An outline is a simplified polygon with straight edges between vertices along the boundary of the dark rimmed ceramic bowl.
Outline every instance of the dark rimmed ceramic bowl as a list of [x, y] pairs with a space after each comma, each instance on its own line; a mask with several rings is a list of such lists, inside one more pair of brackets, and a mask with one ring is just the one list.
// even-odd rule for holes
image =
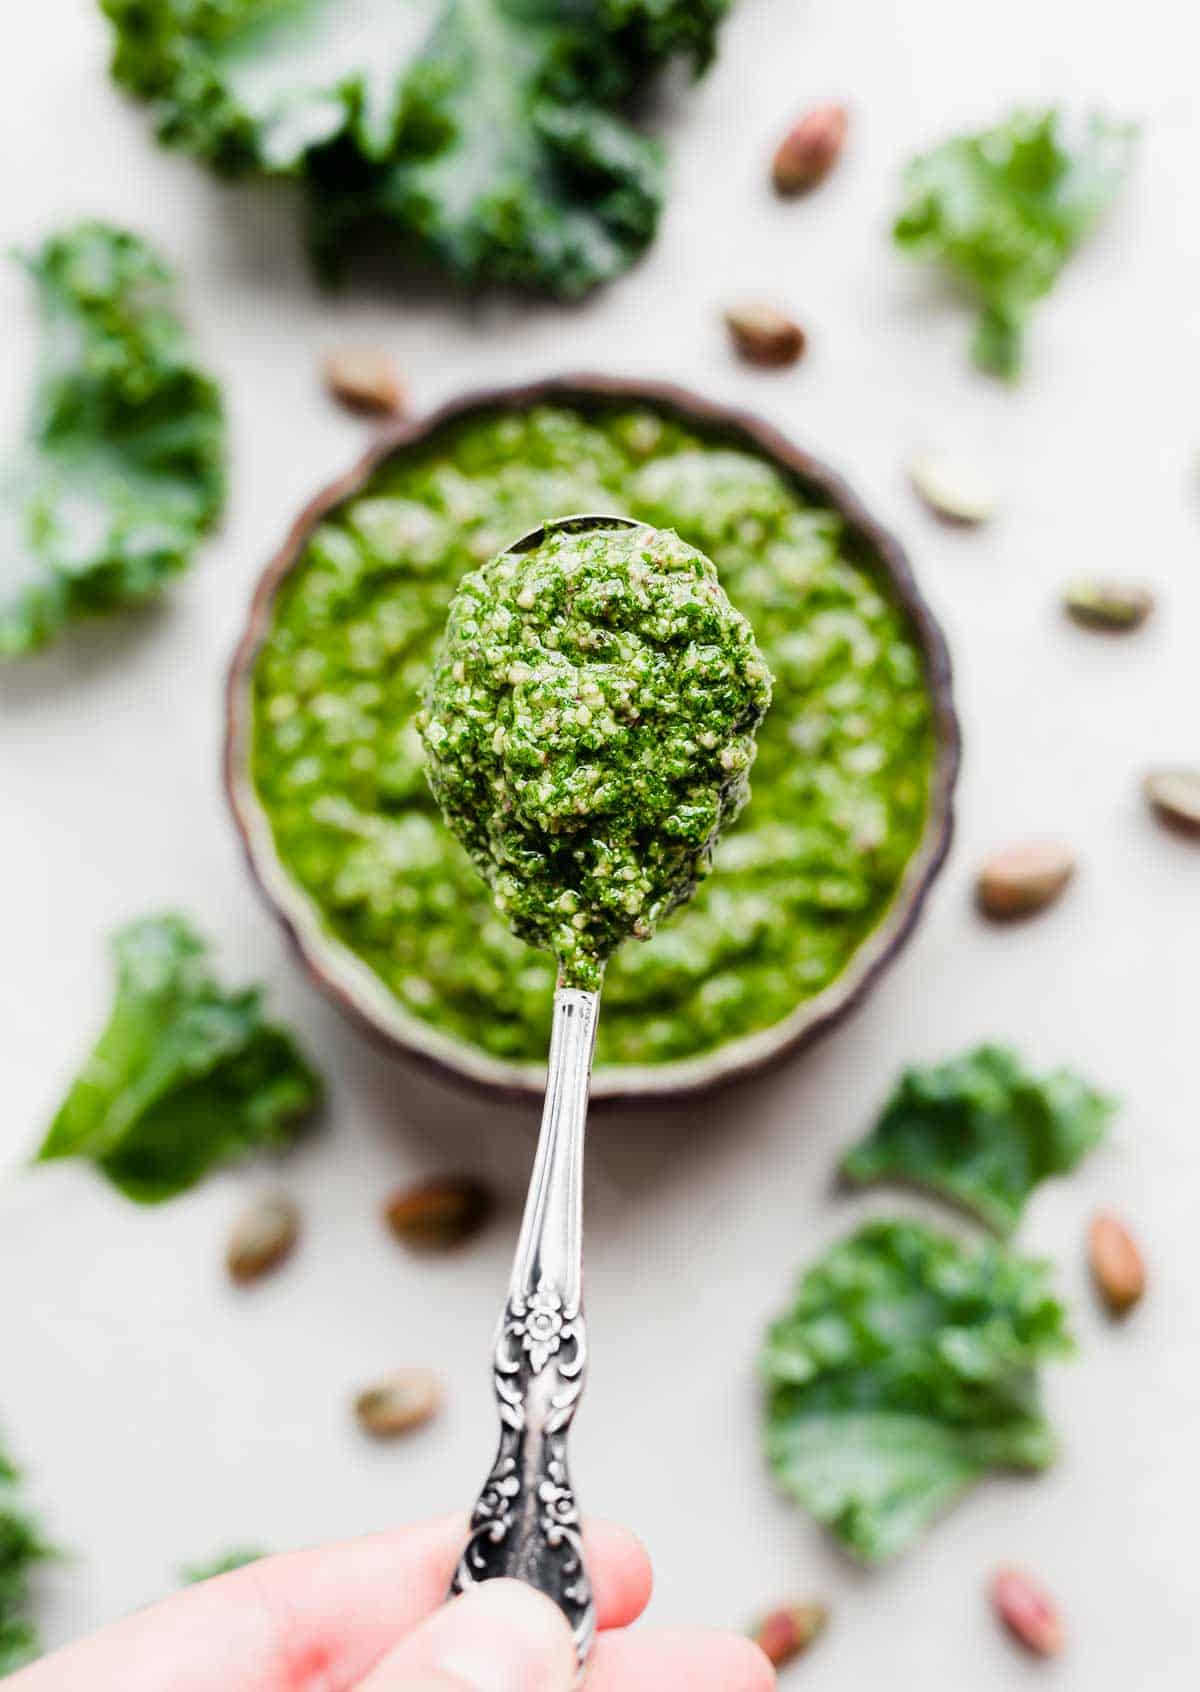
[[448, 424], [480, 412], [524, 409], [555, 400], [587, 410], [642, 403], [678, 416], [682, 421], [751, 448], [777, 466], [806, 492], [837, 510], [904, 610], [922, 654], [933, 713], [935, 752], [927, 827], [888, 912], [831, 984], [771, 1028], [729, 1042], [711, 1053], [665, 1065], [600, 1069], [592, 1080], [594, 1100], [675, 1099], [705, 1091], [762, 1068], [808, 1044], [854, 1007], [907, 940], [948, 850], [952, 826], [952, 799], [959, 759], [959, 731], [952, 698], [950, 664], [944, 636], [917, 588], [906, 555], [896, 539], [877, 524], [839, 477], [772, 427], [749, 414], [725, 408], [675, 386], [591, 375], [569, 375], [520, 386], [472, 392], [420, 419], [388, 427], [352, 469], [316, 496], [300, 515], [258, 585], [229, 673], [224, 767], [227, 792], [253, 875], [311, 976], [372, 1038], [397, 1054], [455, 1081], [498, 1096], [540, 1098], [545, 1075], [541, 1066], [506, 1062], [457, 1041], [409, 1014], [363, 962], [324, 929], [317, 909], [284, 868], [276, 852], [269, 823], [251, 777], [252, 680], [255, 661], [271, 622], [276, 591], [303, 552], [314, 529], [334, 508], [359, 493], [383, 461], [425, 441]]

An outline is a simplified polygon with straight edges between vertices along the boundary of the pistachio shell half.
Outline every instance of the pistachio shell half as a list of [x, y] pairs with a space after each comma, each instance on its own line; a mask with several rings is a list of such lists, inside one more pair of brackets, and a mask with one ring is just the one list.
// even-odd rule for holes
[[737, 352], [746, 361], [766, 367], [782, 367], [793, 364], [800, 358], [806, 348], [806, 336], [799, 324], [774, 306], [758, 303], [745, 303], [729, 308], [725, 313], [725, 320]]
[[1063, 595], [1063, 604], [1068, 614], [1077, 622], [1086, 627], [1116, 632], [1130, 631], [1144, 624], [1154, 607], [1154, 595], [1143, 585], [1106, 578], [1081, 577], [1069, 584]]
[[226, 1252], [226, 1264], [229, 1275], [237, 1284], [246, 1284], [261, 1278], [281, 1265], [295, 1248], [300, 1233], [300, 1213], [294, 1201], [285, 1194], [275, 1193], [258, 1197], [238, 1218], [231, 1233]]
[[908, 473], [914, 489], [929, 509], [943, 521], [963, 526], [979, 526], [994, 516], [997, 501], [994, 492], [969, 468], [935, 454], [920, 454], [909, 462]]
[[981, 863], [976, 882], [977, 901], [982, 911], [993, 919], [1006, 920], [1032, 914], [1049, 906], [1061, 895], [1075, 872], [1076, 858], [1072, 848], [1060, 842], [1045, 841], [1015, 844], [992, 853]]
[[482, 1181], [466, 1176], [443, 1176], [429, 1179], [394, 1194], [385, 1206], [385, 1220], [392, 1233], [410, 1249], [421, 1252], [439, 1252], [451, 1250], [467, 1242], [486, 1225], [494, 1209], [494, 1199], [491, 1191]]
[[443, 1400], [443, 1389], [440, 1380], [431, 1370], [420, 1366], [400, 1370], [360, 1392], [355, 1399], [355, 1413], [362, 1430], [377, 1438], [386, 1439], [398, 1437], [428, 1422], [440, 1410]]
[[1200, 836], [1200, 768], [1175, 767], [1157, 769], [1147, 774], [1143, 782], [1143, 791], [1148, 802], [1162, 822], [1183, 833]]

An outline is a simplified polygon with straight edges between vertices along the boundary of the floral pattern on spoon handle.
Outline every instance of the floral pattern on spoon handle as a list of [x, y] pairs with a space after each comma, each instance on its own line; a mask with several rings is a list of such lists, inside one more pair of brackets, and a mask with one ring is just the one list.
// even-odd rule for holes
[[537, 1587], [561, 1607], [572, 1629], [581, 1669], [586, 1665], [595, 1633], [594, 1603], [583, 1551], [579, 1512], [567, 1469], [567, 1436], [584, 1385], [587, 1351], [582, 1306], [582, 1178], [588, 1087], [599, 1005], [596, 993], [560, 987], [556, 992], [547, 1089], [540, 1140], [505, 1312], [500, 1325], [493, 1361], [493, 1384], [502, 1425], [498, 1454], [474, 1510], [470, 1533], [451, 1587], [457, 1594], [486, 1579], [515, 1578]]

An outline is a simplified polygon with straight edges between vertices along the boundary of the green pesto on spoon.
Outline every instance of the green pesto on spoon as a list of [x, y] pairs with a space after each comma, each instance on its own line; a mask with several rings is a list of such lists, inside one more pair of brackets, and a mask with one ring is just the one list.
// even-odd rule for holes
[[566, 1436], [583, 1384], [586, 1348], [582, 1309], [582, 1177], [588, 1090], [605, 961], [628, 938], [648, 939], [708, 871], [717, 839], [746, 803], [756, 732], [770, 702], [770, 675], [747, 622], [730, 604], [710, 560], [669, 532], [617, 517], [587, 515], [548, 521], [461, 581], [451, 606], [421, 722], [430, 784], [444, 815], [492, 890], [496, 909], [520, 938], [555, 953], [559, 966], [541, 1135], [493, 1367], [503, 1433], [497, 1458], [476, 1508], [453, 1589], [500, 1577], [524, 1579], [560, 1604], [572, 1628], [582, 1669], [596, 1622], [566, 1458]]

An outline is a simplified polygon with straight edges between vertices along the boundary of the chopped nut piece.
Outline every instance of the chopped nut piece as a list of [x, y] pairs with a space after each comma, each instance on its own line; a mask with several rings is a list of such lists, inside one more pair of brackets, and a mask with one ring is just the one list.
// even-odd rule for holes
[[443, 1390], [439, 1378], [429, 1369], [417, 1367], [401, 1370], [360, 1393], [355, 1400], [355, 1413], [362, 1429], [376, 1438], [389, 1439], [402, 1435], [424, 1424], [437, 1414], [443, 1402]]
[[1089, 1231], [1089, 1259], [1095, 1283], [1110, 1311], [1117, 1315], [1125, 1314], [1141, 1301], [1146, 1289], [1146, 1268], [1140, 1249], [1126, 1225], [1112, 1213], [1102, 1212], [1093, 1219]]
[[806, 1651], [826, 1625], [828, 1618], [827, 1606], [817, 1602], [804, 1602], [775, 1609], [762, 1619], [751, 1636], [774, 1667], [782, 1667], [796, 1659]]
[[806, 336], [799, 324], [774, 307], [766, 304], [749, 303], [730, 308], [725, 313], [725, 320], [738, 353], [744, 360], [766, 367], [783, 367], [796, 363], [806, 348]]
[[991, 1585], [992, 1602], [997, 1614], [1013, 1635], [1033, 1654], [1044, 1657], [1056, 1656], [1062, 1651], [1065, 1641], [1063, 1624], [1053, 1600], [1028, 1576], [1017, 1569], [1003, 1569], [994, 1576]]
[[258, 1198], [237, 1220], [228, 1243], [226, 1260], [229, 1276], [239, 1284], [246, 1284], [262, 1277], [280, 1266], [292, 1252], [299, 1237], [300, 1215], [296, 1204], [285, 1194], [270, 1194]]
[[486, 1224], [494, 1209], [493, 1194], [483, 1183], [471, 1177], [443, 1176], [427, 1180], [394, 1194], [385, 1208], [385, 1218], [390, 1229], [407, 1247], [420, 1252], [439, 1252], [454, 1249], [475, 1236]]
[[396, 366], [390, 355], [381, 348], [366, 346], [348, 346], [331, 351], [324, 360], [325, 381], [333, 397], [351, 410], [374, 415], [399, 415], [404, 409], [404, 392]]
[[786, 196], [807, 192], [823, 181], [840, 158], [848, 130], [848, 113], [845, 107], [835, 104], [825, 104], [809, 110], [790, 130], [779, 145], [774, 156], [772, 176], [776, 191]]
[[976, 897], [981, 910], [994, 920], [1010, 920], [1042, 910], [1058, 899], [1075, 873], [1076, 858], [1071, 848], [1059, 842], [1030, 842], [1010, 846], [991, 853], [981, 864], [976, 883]]

